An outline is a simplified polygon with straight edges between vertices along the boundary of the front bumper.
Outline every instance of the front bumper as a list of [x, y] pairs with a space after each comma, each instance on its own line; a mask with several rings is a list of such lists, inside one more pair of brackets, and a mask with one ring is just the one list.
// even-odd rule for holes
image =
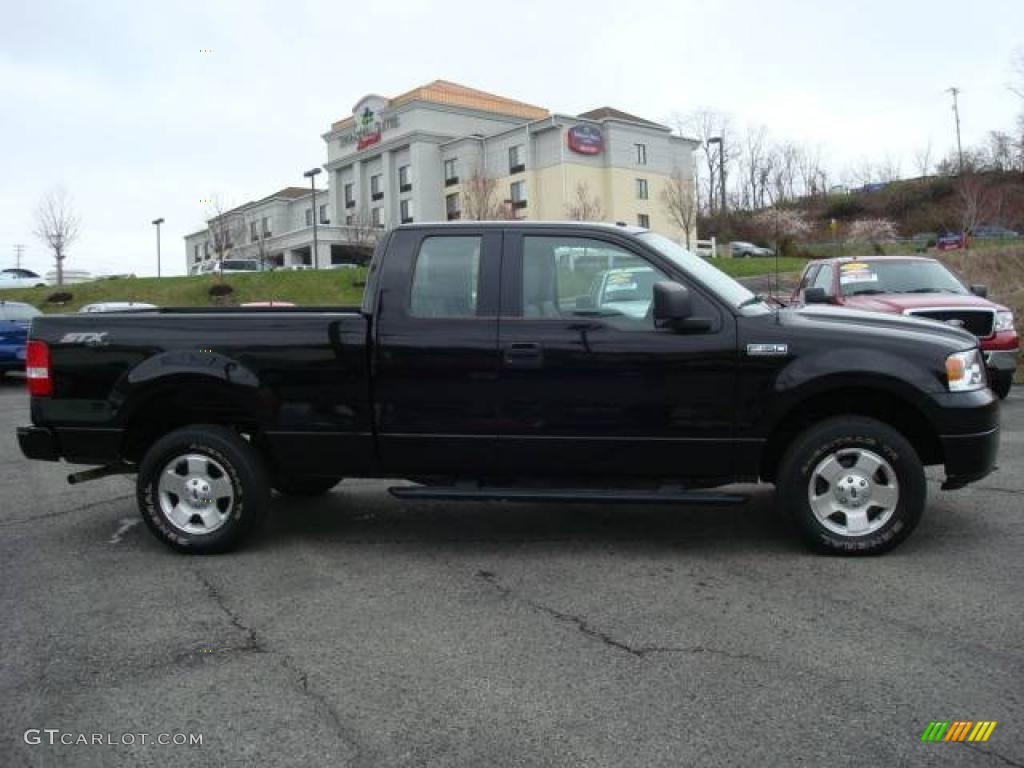
[[997, 468], [996, 463], [1000, 438], [1000, 429], [996, 427], [983, 432], [963, 435], [947, 435], [941, 437], [945, 459], [946, 478], [942, 485], [942, 490], [951, 490], [961, 488], [985, 477]]
[[999, 350], [983, 351], [985, 363], [988, 369], [993, 371], [1013, 373], [1017, 369], [1019, 354], [1019, 348], [1005, 350]]

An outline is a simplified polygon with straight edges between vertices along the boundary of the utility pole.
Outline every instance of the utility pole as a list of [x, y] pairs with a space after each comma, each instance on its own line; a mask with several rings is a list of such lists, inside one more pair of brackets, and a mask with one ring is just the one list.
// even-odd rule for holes
[[961, 136], [960, 119], [958, 105], [958, 96], [960, 89], [954, 86], [947, 89], [947, 92], [951, 93], [953, 102], [952, 107], [955, 117], [958, 159], [959, 175], [963, 175], [964, 168], [963, 165], [963, 157], [961, 141]]
[[156, 219], [151, 222], [156, 228], [157, 256], [157, 277], [161, 278], [161, 249], [160, 226], [165, 221], [163, 217]]
[[15, 244], [14, 247], [16, 259], [16, 266], [19, 270], [21, 267], [21, 262], [25, 247], [23, 244]]

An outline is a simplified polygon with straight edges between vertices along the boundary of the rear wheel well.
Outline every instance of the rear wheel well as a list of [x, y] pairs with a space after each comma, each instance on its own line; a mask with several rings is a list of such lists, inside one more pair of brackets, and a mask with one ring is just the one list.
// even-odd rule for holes
[[912, 444], [923, 465], [942, 464], [944, 459], [941, 441], [923, 414], [909, 402], [886, 391], [862, 388], [844, 388], [818, 394], [794, 406], [776, 426], [765, 445], [760, 464], [760, 476], [774, 482], [781, 458], [795, 437], [811, 425], [831, 417], [846, 415], [857, 415], [876, 419], [899, 431]]

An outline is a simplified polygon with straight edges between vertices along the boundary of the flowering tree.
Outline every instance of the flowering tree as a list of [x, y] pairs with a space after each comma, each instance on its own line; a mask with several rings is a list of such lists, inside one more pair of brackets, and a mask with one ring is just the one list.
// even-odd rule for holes
[[896, 238], [897, 234], [895, 224], [890, 220], [881, 218], [855, 220], [849, 227], [848, 240], [855, 242], [866, 242], [875, 243]]
[[789, 241], [809, 234], [813, 228], [807, 220], [806, 214], [801, 210], [772, 208], [760, 211], [752, 216], [752, 223], [763, 235], [767, 239], [771, 239], [777, 242]]

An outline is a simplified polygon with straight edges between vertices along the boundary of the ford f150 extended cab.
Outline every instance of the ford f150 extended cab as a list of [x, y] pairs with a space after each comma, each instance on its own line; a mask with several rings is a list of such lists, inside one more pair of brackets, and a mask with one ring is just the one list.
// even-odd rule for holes
[[114, 472], [136, 473], [139, 510], [155, 536], [186, 552], [223, 552], [253, 530], [267, 511], [271, 488], [285, 494], [323, 494], [344, 477], [401, 477], [414, 482], [390, 489], [399, 498], [600, 501], [632, 503], [742, 504], [742, 494], [712, 489], [738, 481], [771, 481], [781, 505], [813, 548], [836, 553], [877, 553], [897, 545], [916, 526], [927, 502], [923, 465], [945, 465], [945, 488], [958, 488], [993, 471], [999, 439], [998, 409], [974, 335], [925, 320], [817, 307], [778, 309], [662, 235], [632, 227], [560, 223], [463, 223], [402, 225], [381, 238], [369, 269], [363, 303], [359, 307], [175, 309], [37, 318], [31, 330], [26, 363], [33, 425], [18, 429], [21, 448], [27, 457], [97, 466], [70, 476], [74, 482]]
[[807, 265], [791, 301], [795, 303], [826, 303], [858, 310], [917, 316], [962, 327], [977, 336], [988, 370], [991, 388], [1003, 399], [1009, 394], [1019, 355], [1019, 341], [1010, 309], [987, 299], [987, 289], [980, 285], [967, 286], [941, 262], [927, 257], [875, 256], [860, 258], [843, 258], [813, 261]]

